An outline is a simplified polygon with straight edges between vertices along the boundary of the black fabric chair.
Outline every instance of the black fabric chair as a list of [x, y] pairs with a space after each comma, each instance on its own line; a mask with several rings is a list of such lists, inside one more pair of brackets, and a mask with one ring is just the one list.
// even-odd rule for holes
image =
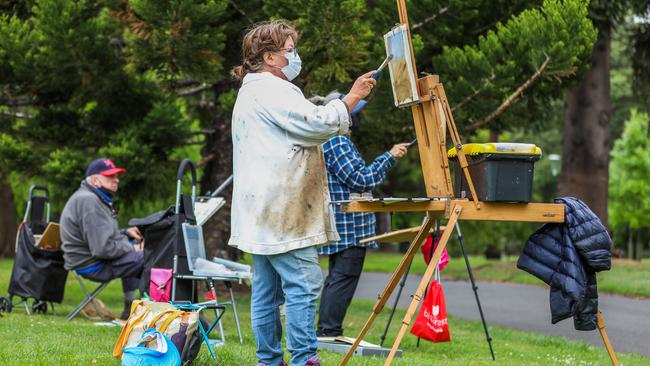
[[[64, 269], [63, 253], [61, 249], [43, 249], [36, 246], [36, 241], [34, 234], [38, 235], [42, 234], [49, 223], [50, 209], [48, 188], [44, 186], [33, 185], [30, 189], [23, 221], [19, 226], [16, 238], [15, 255], [8, 291], [9, 295], [5, 297], [0, 297], [0, 311], [10, 312], [14, 307], [23, 305], [27, 313], [46, 313], [49, 306], [53, 313], [56, 313], [54, 303], [62, 303], [68, 271]], [[31, 306], [27, 303], [30, 298], [34, 300]], [[34, 195], [38, 191], [42, 191], [42, 195]], [[14, 297], [18, 297], [20, 301], [14, 302]]]
[[[140, 289], [142, 293], [149, 293], [151, 268], [159, 268], [174, 269], [174, 257], [182, 258], [179, 269], [182, 273], [187, 273], [185, 246], [183, 241], [182, 224], [187, 223], [195, 224], [195, 219], [193, 211], [193, 203], [196, 197], [196, 189], [197, 183], [195, 166], [189, 159], [185, 159], [180, 164], [177, 175], [177, 189], [175, 205], [165, 210], [157, 212], [141, 219], [131, 219], [128, 224], [132, 226], [137, 226], [143, 235], [145, 240], [144, 255], [144, 270], [141, 278]], [[176, 289], [171, 301], [186, 301], [197, 302], [198, 299], [194, 282], [190, 280], [177, 280]], [[192, 196], [181, 195], [182, 179], [188, 169], [191, 173], [192, 183]]]

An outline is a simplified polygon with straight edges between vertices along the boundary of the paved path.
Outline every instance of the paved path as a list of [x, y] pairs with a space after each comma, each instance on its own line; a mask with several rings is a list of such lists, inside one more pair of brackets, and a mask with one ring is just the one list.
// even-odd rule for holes
[[[603, 343], [598, 330], [591, 332], [575, 331], [572, 319], [568, 319], [554, 325], [550, 323], [549, 291], [547, 287], [502, 283], [478, 282], [479, 296], [488, 325], [496, 325], [556, 336], [561, 336], [583, 341], [602, 347]], [[616, 352], [635, 353], [650, 356], [650, 300], [639, 300], [609, 295], [599, 294], [599, 305], [603, 312], [608, 334]], [[447, 303], [448, 313], [461, 319], [480, 320], [477, 305], [469, 282], [461, 281], [446, 281], [442, 279]], [[375, 300], [388, 281], [389, 274], [363, 272], [354, 298]], [[410, 302], [410, 296], [414, 293], [421, 277], [412, 275], [408, 279], [398, 306], [406, 308]], [[383, 311], [390, 311], [398, 288], [397, 287]], [[393, 320], [399, 322], [401, 319]]]

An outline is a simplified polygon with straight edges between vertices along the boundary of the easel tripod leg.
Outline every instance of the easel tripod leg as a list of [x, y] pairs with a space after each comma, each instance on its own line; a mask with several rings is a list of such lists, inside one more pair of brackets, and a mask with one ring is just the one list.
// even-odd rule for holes
[[[380, 339], [380, 346], [383, 347], [386, 337], [387, 333], [392, 322], [393, 317], [404, 287], [409, 274], [412, 263], [411, 261], [403, 277], [399, 284], [399, 289], [393, 304], [393, 306], [383, 333]], [[437, 242], [437, 237], [439, 229], [439, 222], [440, 221], [436, 220], [436, 226], [434, 232], [434, 242]], [[432, 245], [430, 250], [429, 257], [432, 258], [434, 246]], [[420, 339], [419, 337], [417, 345], [419, 348]]]
[[620, 366], [616, 356], [612, 345], [609, 339], [605, 330], [605, 325], [604, 320], [602, 316], [602, 312], [598, 309], [597, 317], [597, 321], [598, 329], [600, 333], [607, 351], [612, 362], [612, 366]]
[[422, 295], [431, 278], [444, 249], [445, 249], [448, 241], [454, 229], [455, 224], [463, 208], [459, 206], [454, 206], [452, 209], [452, 213], [445, 229], [426, 270], [420, 283], [414, 295], [406, 314], [403, 319], [402, 325], [396, 339], [386, 360], [384, 366], [390, 365], [403, 338], [411, 322], [412, 317], [416, 310], [421, 300]]
[[412, 264], [412, 260], [408, 266], [406, 271], [403, 276], [399, 284], [399, 288], [392, 308], [386, 325], [384, 331], [380, 339], [380, 346], [383, 347], [384, 342], [395, 312], [404, 287]]
[[[434, 232], [433, 238], [433, 242], [430, 248], [429, 253], [429, 258], [432, 258], [435, 246], [433, 243], [437, 243], [440, 229], [439, 221], [437, 219], [436, 222], [436, 226]], [[419, 336], [417, 339], [416, 347], [419, 348], [421, 339]], [[424, 296], [422, 297], [426, 297], [428, 288], [427, 286], [425, 289]], [[435, 270], [438, 272], [438, 276], [440, 275], [439, 272], [439, 267]]]
[[456, 225], [457, 234], [461, 250], [463, 254], [471, 284], [474, 293], [478, 308], [484, 330], [489, 347], [491, 355], [493, 360], [495, 360], [495, 357], [491, 341], [493, 341], [489, 333], [480, 301], [477, 290], [478, 290], [475, 281], [469, 260], [465, 250], [463, 237], [461, 232], [459, 223], [457, 221]]
[[435, 220], [428, 213], [419, 231], [411, 243], [407, 252], [398, 266], [396, 270], [392, 275], [388, 283], [383, 291], [379, 296], [371, 314], [354, 342], [339, 365], [343, 366], [347, 364], [354, 352], [376, 318], [383, 308], [389, 297], [406, 271], [408, 266], [418, 251], [421, 245], [428, 234]]

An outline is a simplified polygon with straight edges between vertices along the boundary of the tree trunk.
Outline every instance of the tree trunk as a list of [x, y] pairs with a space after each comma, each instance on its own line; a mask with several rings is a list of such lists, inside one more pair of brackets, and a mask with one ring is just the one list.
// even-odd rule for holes
[[14, 204], [13, 193], [11, 187], [5, 179], [0, 175], [0, 257], [13, 257], [15, 252], [15, 240], [17, 228], [17, 217]]
[[[207, 136], [205, 145], [202, 150], [202, 157], [205, 161], [203, 168], [203, 177], [201, 183], [201, 192], [213, 191], [227, 179], [232, 173], [232, 163], [231, 112], [217, 111], [212, 123], [214, 132]], [[230, 237], [230, 227], [232, 188], [232, 184], [222, 191], [219, 196], [226, 198], [226, 204], [204, 225], [204, 234], [208, 255], [214, 255], [235, 260], [241, 258], [241, 252], [227, 245]], [[214, 97], [215, 105], [218, 105], [218, 98], [220, 94], [232, 88], [231, 83], [219, 83], [214, 86]]]
[[565, 96], [565, 119], [563, 131], [562, 168], [558, 190], [561, 196], [574, 196], [584, 201], [607, 227], [608, 179], [608, 169], [611, 144], [609, 122], [611, 113], [610, 84], [611, 25], [607, 25], [604, 29], [600, 29], [599, 37], [593, 48], [591, 58], [591, 68], [584, 77], [576, 88], [567, 92]]
[[642, 237], [642, 233], [643, 232], [639, 231], [636, 237], [636, 241], [635, 258], [636, 260], [641, 261], [643, 258], [643, 253], [644, 249]]
[[634, 251], [635, 250], [633, 236], [634, 233], [633, 230], [629, 229], [628, 239], [627, 248], [627, 258], [629, 259], [633, 259], [635, 258]]
[[499, 132], [495, 131], [490, 129], [489, 132], [489, 142], [494, 142], [494, 143], [498, 142], [499, 136]]

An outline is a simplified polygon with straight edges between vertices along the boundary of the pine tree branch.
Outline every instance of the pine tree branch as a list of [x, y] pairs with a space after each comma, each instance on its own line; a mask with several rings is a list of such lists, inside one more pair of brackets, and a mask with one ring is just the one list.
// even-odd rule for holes
[[425, 19], [421, 22], [414, 24], [411, 26], [411, 30], [414, 30], [434, 20], [439, 16], [447, 12], [449, 8], [450, 7], [445, 7], [441, 9], [440, 8], [439, 12]]
[[550, 62], [550, 58], [547, 56], [545, 61], [543, 63], [528, 80], [527, 80], [513, 93], [495, 110], [482, 120], [469, 126], [465, 128], [465, 131], [473, 131], [486, 125], [501, 114], [514, 103], [514, 101], [518, 98], [529, 88], [537, 81]]

